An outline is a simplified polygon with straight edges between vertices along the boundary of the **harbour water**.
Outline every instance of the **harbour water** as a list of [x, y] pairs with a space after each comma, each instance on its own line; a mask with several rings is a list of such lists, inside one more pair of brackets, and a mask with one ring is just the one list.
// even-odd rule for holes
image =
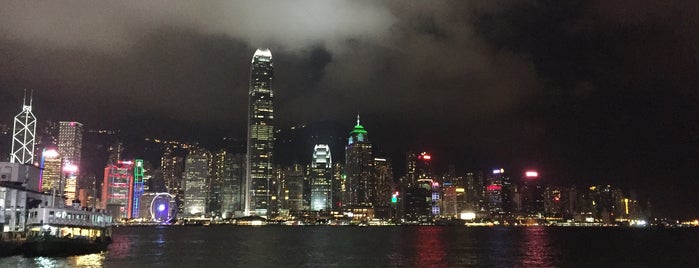
[[122, 227], [114, 229], [112, 243], [107, 252], [66, 258], [26, 258], [19, 256], [0, 258], [0, 267], [258, 267], [699, 267], [699, 228], [663, 229], [644, 229], [609, 227], [472, 227], [450, 226], [393, 226], [389, 227], [273, 226], [260, 227], [224, 226], [174, 227]]

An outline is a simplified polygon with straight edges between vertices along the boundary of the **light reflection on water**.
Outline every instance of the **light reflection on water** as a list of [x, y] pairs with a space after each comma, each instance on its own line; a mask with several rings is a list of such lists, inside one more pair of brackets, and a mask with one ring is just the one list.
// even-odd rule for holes
[[57, 258], [53, 257], [43, 257], [25, 258], [20, 256], [16, 256], [4, 258], [0, 258], [0, 267], [26, 267], [49, 268], [78, 267], [84, 267], [88, 268], [97, 267], [104, 267], [104, 264], [106, 253], [102, 252], [103, 253], [98, 253], [78, 256], [64, 257]]
[[414, 244], [416, 251], [416, 256], [413, 267], [447, 267], [446, 249], [444, 249], [446, 241], [443, 241], [443, 233], [446, 229], [435, 226], [424, 226], [426, 227], [416, 229], [416, 240]]
[[557, 267], [554, 262], [557, 255], [559, 255], [559, 248], [552, 245], [550, 239], [550, 233], [544, 226], [531, 226], [523, 229], [523, 237], [520, 249], [522, 253], [522, 257], [520, 261], [521, 265], [527, 267]]
[[34, 260], [37, 267], [48, 268], [60, 267], [58, 265], [58, 260], [54, 258], [42, 257], [36, 257]]
[[269, 227], [259, 228], [227, 226], [207, 227], [137, 228], [116, 228], [109, 252], [64, 258], [24, 258], [20, 256], [0, 258], [0, 267], [239, 267], [387, 267], [549, 267], [572, 266], [592, 267], [607, 266], [636, 266], [699, 267], [699, 260], [695, 253], [699, 251], [699, 229], [664, 230], [659, 229], [595, 228], [508, 227], [418, 226], [386, 227]]
[[75, 258], [69, 258], [69, 263], [73, 264], [78, 267], [102, 267], [104, 262], [106, 253], [99, 253], [95, 254], [91, 254], [79, 256], [73, 257]]
[[132, 253], [131, 251], [133, 247], [132, 244], [139, 243], [144, 244], [141, 242], [135, 242], [141, 240], [139, 237], [142, 236], [138, 233], [123, 232], [126, 228], [116, 228], [113, 233], [112, 239], [112, 243], [108, 246], [108, 254], [110, 259], [120, 260], [129, 258]]

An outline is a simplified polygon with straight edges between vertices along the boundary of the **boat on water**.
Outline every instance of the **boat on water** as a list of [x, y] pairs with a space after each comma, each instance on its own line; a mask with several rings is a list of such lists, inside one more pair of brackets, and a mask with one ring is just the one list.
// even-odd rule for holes
[[27, 225], [27, 237], [22, 249], [24, 256], [66, 256], [96, 253], [106, 250], [111, 241], [112, 217], [101, 210], [85, 208], [80, 208], [79, 205], [62, 207], [39, 207], [28, 210]]

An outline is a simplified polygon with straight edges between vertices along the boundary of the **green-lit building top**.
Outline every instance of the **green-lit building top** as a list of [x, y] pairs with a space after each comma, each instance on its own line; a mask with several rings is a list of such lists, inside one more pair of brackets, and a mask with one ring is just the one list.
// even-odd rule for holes
[[349, 134], [350, 134], [350, 136], [348, 140], [348, 145], [350, 145], [354, 143], [355, 142], [369, 142], [368, 139], [368, 133], [365, 129], [360, 123], [360, 117], [361, 116], [357, 115], [357, 123]]

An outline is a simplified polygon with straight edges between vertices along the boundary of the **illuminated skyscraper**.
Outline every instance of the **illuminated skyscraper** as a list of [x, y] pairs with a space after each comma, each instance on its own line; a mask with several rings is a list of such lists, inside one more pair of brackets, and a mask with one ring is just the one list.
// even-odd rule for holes
[[[545, 188], [541, 182], [542, 179], [537, 171], [530, 170], [525, 172], [522, 182], [521, 192], [522, 194], [522, 212], [527, 216], [532, 216], [541, 217], [544, 212], [545, 206], [545, 201], [544, 196]], [[614, 214], [613, 209], [608, 210]], [[612, 208], [613, 204], [608, 207]], [[611, 204], [614, 202], [608, 202]]]
[[64, 163], [69, 163], [80, 168], [83, 132], [83, 124], [76, 122], [70, 122], [60, 121], [59, 126], [58, 151], [62, 158]]
[[488, 180], [488, 184], [486, 187], [486, 195], [488, 210], [492, 215], [498, 215], [504, 211], [503, 206], [503, 188], [502, 179], [504, 175], [504, 169], [494, 169], [491, 175]]
[[345, 149], [346, 158], [345, 159], [346, 163], [345, 167], [347, 179], [347, 188], [349, 200], [345, 200], [346, 204], [352, 206], [371, 206], [375, 196], [376, 183], [372, 175], [373, 169], [372, 146], [368, 138], [368, 133], [360, 123], [360, 118], [357, 114], [357, 123], [351, 132], [348, 140], [348, 144]]
[[96, 202], [100, 198], [96, 197], [97, 191], [96, 186], [97, 179], [96, 175], [88, 173], [82, 173], [78, 181], [85, 183], [83, 186], [79, 186], [76, 197], [80, 202], [81, 206], [86, 207], [95, 208], [98, 206]]
[[221, 151], [216, 156], [214, 162], [216, 169], [214, 176], [216, 180], [220, 181], [221, 186], [220, 193], [220, 208], [221, 217], [226, 218], [234, 217], [236, 212], [242, 212], [244, 205], [244, 195], [245, 157], [241, 154], [235, 154], [225, 151]]
[[133, 183], [131, 186], [132, 190], [130, 191], [131, 211], [131, 218], [140, 218], [140, 205], [141, 197], [144, 192], [144, 164], [143, 160], [139, 159], [135, 159], [134, 164], [134, 169]]
[[332, 163], [331, 152], [329, 146], [325, 144], [317, 144], [314, 148], [313, 157], [311, 165], [311, 211], [327, 211], [332, 209], [332, 186], [331, 188], [332, 180]]
[[457, 190], [456, 186], [451, 185], [443, 187], [442, 210], [442, 214], [445, 216], [454, 217], [458, 217]]
[[34, 149], [35, 162], [40, 162], [43, 155], [43, 151], [52, 149], [56, 149], [58, 144], [58, 137], [59, 123], [56, 121], [44, 120], [37, 123], [37, 128], [35, 142], [35, 151]]
[[122, 143], [121, 142], [116, 142], [107, 148], [109, 156], [108, 159], [108, 163], [116, 163], [120, 160], [121, 160], [124, 148]]
[[57, 151], [52, 149], [42, 151], [41, 165], [39, 166], [42, 167], [40, 178], [42, 184], [40, 189], [44, 192], [51, 193], [55, 186], [57, 191], [59, 186], [61, 173], [61, 158]]
[[104, 179], [102, 189], [102, 197], [103, 207], [116, 219], [129, 218], [131, 214], [130, 211], [131, 200], [129, 198], [131, 194], [133, 182], [133, 161], [119, 161], [116, 163], [109, 163], [105, 168]]
[[196, 148], [191, 150], [185, 161], [184, 199], [184, 216], [202, 216], [206, 214], [206, 202], [208, 191], [207, 182], [209, 179], [209, 171], [210, 153], [201, 148]]
[[10, 159], [10, 163], [32, 164], [34, 155], [34, 151], [36, 127], [36, 119], [32, 112], [32, 100], [31, 95], [28, 106], [26, 102], [26, 94], [23, 103], [23, 107], [21, 112], [15, 116], [14, 121], [12, 145]]
[[248, 193], [246, 200], [245, 213], [266, 216], [269, 211], [272, 200], [273, 174], [274, 115], [273, 101], [274, 97], [272, 88], [273, 70], [272, 53], [267, 49], [258, 49], [254, 54], [252, 60], [249, 96], [247, 153], [247, 163], [246, 182]]
[[78, 190], [78, 174], [81, 169], [80, 163], [81, 159], [83, 124], [76, 122], [67, 122], [61, 121], [59, 124], [58, 151], [62, 159], [63, 167], [74, 166], [76, 171], [64, 174], [64, 191], [66, 198], [66, 203], [69, 204], [76, 199]]
[[423, 152], [418, 155], [417, 156], [418, 161], [416, 162], [417, 170], [417, 175], [418, 179], [431, 179], [435, 180], [437, 178], [436, 177], [433, 172], [432, 167], [432, 157], [429, 153], [425, 152]]
[[212, 217], [221, 216], [223, 197], [222, 190], [223, 192], [223, 181], [227, 174], [226, 170], [230, 164], [226, 160], [231, 158], [226, 156], [230, 154], [223, 150], [211, 154], [210, 168], [211, 168], [208, 190], [207, 205], [206, 211], [210, 213]]
[[283, 172], [284, 174], [284, 195], [285, 207], [292, 212], [296, 212], [309, 208], [304, 206], [304, 183], [305, 179], [304, 173], [303, 166], [299, 164], [294, 164], [293, 166]]
[[484, 176], [483, 172], [467, 172], [465, 177], [466, 191], [466, 196], [468, 205], [472, 211], [485, 211], [487, 206], [486, 197], [486, 184], [484, 180]]
[[333, 181], [331, 185], [332, 189], [332, 194], [333, 210], [337, 211], [341, 211], [343, 206], [343, 195], [345, 192], [345, 180], [346, 178], [344, 170], [344, 166], [340, 163], [336, 162], [333, 167]]
[[423, 221], [435, 215], [439, 215], [439, 205], [438, 207], [439, 198], [438, 194], [439, 188], [432, 179], [418, 179], [414, 185], [406, 189], [403, 197], [404, 207], [403, 217], [410, 221]]
[[[78, 171], [77, 167], [71, 164], [67, 164], [63, 166], [63, 169], [64, 191], [63, 193], [65, 197], [65, 205], [72, 205], [73, 201], [77, 199], [78, 195], [77, 178], [77, 171]], [[68, 167], [75, 167], [71, 171], [67, 171]]]
[[161, 160], [161, 169], [163, 178], [167, 191], [174, 196], [177, 203], [177, 208], [179, 213], [183, 213], [183, 196], [182, 179], [184, 167], [184, 162], [182, 157], [175, 155], [173, 146], [166, 145]]
[[486, 187], [486, 197], [488, 204], [488, 210], [491, 214], [491, 216], [506, 216], [513, 212], [514, 205], [513, 200], [514, 190], [509, 177], [505, 172], [505, 170], [501, 168], [502, 169], [494, 169], [488, 179], [488, 183]]
[[392, 165], [390, 160], [385, 158], [374, 158], [374, 178], [376, 182], [375, 187], [375, 194], [373, 202], [374, 206], [380, 206], [387, 207], [390, 205], [392, 196], [392, 190], [394, 187], [394, 181], [393, 176]]
[[406, 172], [407, 182], [411, 185], [415, 185], [417, 181], [418, 176], [417, 175], [417, 161], [418, 157], [416, 153], [414, 152], [408, 152], [406, 156]]

